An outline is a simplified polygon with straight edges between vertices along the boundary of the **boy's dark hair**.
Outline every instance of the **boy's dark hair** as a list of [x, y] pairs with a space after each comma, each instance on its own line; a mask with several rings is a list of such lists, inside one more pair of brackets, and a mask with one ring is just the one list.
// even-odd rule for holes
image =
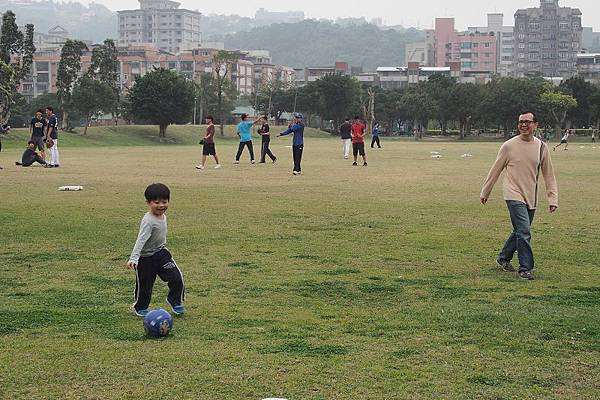
[[210, 115], [206, 117], [206, 119], [214, 122], [214, 117]]
[[351, 120], [349, 118], [345, 118], [345, 121], [348, 122]]
[[533, 121], [537, 123], [537, 118], [534, 112], [530, 111], [526, 111], [522, 113], [521, 114], [521, 115], [530, 114], [534, 115], [533, 116]]
[[360, 119], [360, 117], [359, 116], [355, 116], [354, 119], [357, 120], [355, 119]]
[[37, 114], [38, 112], [42, 114], [44, 113], [42, 109], [38, 109], [36, 112]]
[[28, 146], [32, 144], [34, 145], [37, 144], [33, 141], [31, 140], [27, 142]]
[[54, 112], [54, 110], [52, 106], [48, 106], [47, 105], [46, 110], [48, 110], [52, 112]]
[[156, 183], [149, 185], [146, 189], [144, 194], [147, 201], [148, 202], [162, 200], [170, 200], [170, 192], [169, 188], [165, 185], [161, 183]]
[[244, 113], [242, 114], [241, 115], [241, 119], [244, 120], [249, 116], [245, 113]]

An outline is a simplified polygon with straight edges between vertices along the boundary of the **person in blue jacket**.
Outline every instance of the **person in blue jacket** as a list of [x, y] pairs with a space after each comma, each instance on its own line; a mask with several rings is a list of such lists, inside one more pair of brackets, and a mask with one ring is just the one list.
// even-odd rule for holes
[[376, 122], [373, 127], [372, 130], [372, 137], [371, 148], [374, 148], [374, 145], [377, 144], [378, 148], [381, 148], [380, 137], [379, 139], [380, 128], [380, 124]]
[[301, 121], [305, 118], [302, 114], [296, 113], [294, 115], [293, 124], [289, 126], [287, 130], [279, 134], [278, 137], [285, 136], [293, 133], [293, 156], [294, 164], [293, 175], [297, 176], [302, 174], [301, 163], [304, 145], [304, 140], [303, 136], [305, 127], [304, 123]]

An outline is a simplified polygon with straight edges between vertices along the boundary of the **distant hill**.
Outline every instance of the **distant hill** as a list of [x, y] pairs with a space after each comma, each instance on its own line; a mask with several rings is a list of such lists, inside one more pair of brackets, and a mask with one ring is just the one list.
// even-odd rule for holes
[[239, 49], [268, 50], [272, 53], [274, 63], [301, 68], [309, 66], [325, 66], [332, 65], [337, 61], [345, 61], [354, 66], [362, 66], [368, 70], [372, 70], [379, 66], [396, 66], [405, 64], [405, 44], [423, 40], [423, 33], [418, 30], [411, 28], [402, 32], [394, 29], [382, 29], [370, 24], [344, 26], [328, 21], [307, 20], [302, 22], [293, 24], [280, 24], [226, 36], [225, 44], [228, 49]]
[[92, 3], [88, 6], [76, 2], [62, 3], [50, 1], [20, 1], [0, 0], [0, 14], [10, 9], [17, 15], [17, 24], [22, 25], [30, 23], [35, 25], [36, 32], [45, 33], [53, 26], [59, 25], [65, 28], [73, 38], [101, 42], [107, 38], [117, 39], [117, 14], [100, 4]]

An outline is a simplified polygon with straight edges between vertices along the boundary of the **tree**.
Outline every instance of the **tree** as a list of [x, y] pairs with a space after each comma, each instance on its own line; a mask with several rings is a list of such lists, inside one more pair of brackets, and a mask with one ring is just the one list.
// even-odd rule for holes
[[[218, 115], [219, 111], [219, 105], [217, 85], [217, 81], [213, 74], [207, 73], [203, 73], [195, 83], [196, 94], [196, 105], [200, 108], [199, 113], [199, 118], [201, 122], [205, 115]], [[238, 91], [235, 83], [228, 79], [223, 82], [222, 88], [221, 107], [224, 115], [228, 115], [235, 108], [234, 104], [238, 96]]]
[[15, 72], [13, 68], [0, 59], [0, 122], [6, 121], [10, 115], [10, 106], [14, 103], [15, 90], [14, 92], [15, 84]]
[[128, 96], [130, 107], [129, 111], [135, 120], [148, 122], [159, 126], [159, 136], [162, 138], [166, 137], [167, 126], [174, 123], [188, 123], [192, 113], [194, 101], [194, 85], [176, 72], [160, 68], [152, 71], [141, 77], [136, 78], [135, 83]]
[[119, 113], [120, 92], [119, 85], [119, 72], [118, 51], [113, 40], [111, 39], [106, 39], [102, 45], [96, 47], [92, 50], [91, 63], [89, 70], [89, 74], [95, 79], [97, 79], [110, 87], [114, 93], [114, 103], [110, 111], [114, 117], [118, 117]]
[[61, 51], [61, 56], [57, 73], [57, 92], [60, 106], [63, 110], [62, 129], [69, 129], [69, 112], [72, 105], [72, 91], [81, 70], [81, 59], [83, 52], [87, 50], [86, 44], [81, 41], [68, 39], [65, 43]]
[[435, 114], [438, 120], [442, 134], [446, 134], [448, 121], [451, 119], [452, 112], [452, 108], [455, 104], [453, 94], [457, 84], [454, 78], [438, 74], [433, 74], [428, 80], [425, 87], [431, 99], [435, 109]]
[[17, 27], [15, 14], [9, 10], [2, 17], [2, 26], [0, 30], [0, 60], [7, 66], [9, 66], [12, 72], [3, 67], [3, 73], [6, 74], [3, 78], [3, 83], [6, 84], [10, 83], [10, 87], [6, 87], [11, 94], [3, 93], [3, 101], [0, 115], [1, 121], [7, 120], [10, 116], [11, 109], [17, 92], [17, 88], [25, 77], [30, 73], [33, 60], [33, 56], [36, 50], [33, 42], [34, 26], [30, 24], [25, 26], [26, 31], [25, 36]]
[[453, 101], [451, 107], [451, 111], [454, 117], [458, 120], [460, 127], [460, 138], [462, 141], [470, 130], [471, 122], [478, 112], [480, 104], [484, 96], [483, 86], [471, 83], [455, 85], [452, 90], [451, 97]]
[[380, 90], [376, 92], [375, 113], [379, 121], [383, 121], [389, 131], [393, 132], [396, 126], [400, 127], [404, 121], [409, 119], [405, 109], [402, 107], [401, 100], [405, 90], [399, 89], [390, 89], [388, 90]]
[[561, 83], [560, 88], [567, 94], [571, 94], [577, 101], [577, 107], [571, 109], [567, 114], [567, 118], [574, 123], [575, 126], [581, 127], [585, 127], [589, 126], [593, 117], [592, 112], [592, 107], [590, 103], [590, 98], [594, 92], [594, 88], [592, 84], [588, 82], [582, 77], [573, 77]]
[[93, 79], [88, 75], [83, 75], [77, 82], [73, 89], [72, 98], [74, 110], [79, 111], [85, 118], [85, 126], [83, 134], [87, 134], [87, 129], [90, 123], [92, 117], [100, 112], [110, 112], [114, 109], [114, 105], [116, 101], [116, 95], [113, 88], [106, 83]]
[[260, 84], [258, 92], [256, 95], [256, 109], [268, 116], [274, 116], [278, 121], [284, 112], [292, 112], [293, 108], [295, 93], [295, 89], [289, 84], [273, 78], [272, 78]]
[[557, 138], [559, 138], [567, 116], [568, 111], [576, 107], [577, 107], [577, 100], [572, 96], [561, 93], [557, 91], [546, 91], [541, 96], [541, 103], [549, 113], [553, 116], [555, 124], [555, 133]]
[[324, 76], [313, 83], [322, 102], [317, 113], [322, 117], [329, 120], [333, 120], [334, 126], [338, 126], [341, 121], [351, 113], [358, 114], [360, 107], [359, 101], [361, 94], [361, 90], [359, 82], [351, 77], [337, 73]]
[[420, 83], [410, 88], [405, 92], [400, 101], [400, 107], [404, 109], [407, 116], [413, 120], [416, 127], [418, 127], [418, 132], [414, 139], [422, 138], [423, 131], [427, 129], [428, 122], [435, 114], [436, 110], [436, 106], [428, 94], [424, 81]]
[[217, 105], [217, 110], [220, 121], [220, 134], [224, 136], [224, 109], [223, 104], [227, 99], [225, 95], [225, 91], [227, 86], [226, 81], [231, 79], [231, 74], [234, 68], [238, 64], [240, 53], [223, 50], [220, 50], [214, 55], [212, 60], [213, 66], [214, 79], [216, 80]]

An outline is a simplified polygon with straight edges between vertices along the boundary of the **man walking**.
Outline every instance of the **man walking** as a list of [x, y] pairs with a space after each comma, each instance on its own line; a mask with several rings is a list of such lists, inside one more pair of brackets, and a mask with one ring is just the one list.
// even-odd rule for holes
[[528, 112], [519, 116], [518, 125], [519, 135], [505, 142], [500, 149], [496, 160], [487, 177], [480, 195], [480, 201], [484, 206], [487, 202], [494, 186], [502, 171], [506, 170], [503, 183], [503, 192], [508, 208], [513, 230], [497, 259], [497, 264], [505, 271], [510, 272], [514, 271], [511, 261], [516, 250], [519, 261], [519, 275], [522, 279], [533, 280], [534, 258], [531, 243], [531, 227], [538, 204], [539, 176], [541, 171], [544, 177], [550, 213], [554, 213], [558, 208], [558, 190], [548, 146], [539, 139], [534, 137], [534, 133], [538, 126], [537, 119], [533, 113]]
[[364, 139], [366, 126], [361, 122], [360, 117], [356, 116], [355, 121], [351, 128], [353, 152], [354, 161], [352, 166], [357, 166], [357, 158], [359, 153], [363, 159], [363, 166], [367, 167], [367, 160], [366, 156]]
[[349, 157], [352, 140], [352, 125], [350, 122], [349, 118], [346, 118], [344, 123], [340, 127], [340, 132], [343, 148], [344, 159], [348, 159]]
[[215, 160], [216, 164], [215, 169], [220, 169], [221, 167], [218, 156], [216, 152], [214, 138], [215, 133], [214, 118], [211, 116], [207, 116], [206, 119], [207, 127], [205, 136], [201, 142], [203, 146], [202, 160], [200, 165], [196, 166], [196, 169], [203, 170], [205, 167], [206, 161], [208, 156], [213, 156]]

